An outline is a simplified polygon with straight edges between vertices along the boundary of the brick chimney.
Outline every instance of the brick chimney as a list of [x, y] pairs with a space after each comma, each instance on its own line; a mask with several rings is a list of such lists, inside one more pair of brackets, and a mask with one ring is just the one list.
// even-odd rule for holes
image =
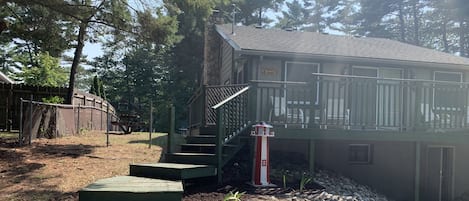
[[220, 55], [220, 46], [221, 40], [216, 32], [215, 27], [216, 24], [222, 24], [223, 20], [221, 12], [218, 10], [214, 10], [212, 14], [207, 21], [205, 29], [204, 40], [205, 40], [204, 45], [204, 58], [202, 74], [202, 78], [201, 85], [217, 85], [221, 84], [220, 81], [220, 73], [221, 63], [219, 55]]

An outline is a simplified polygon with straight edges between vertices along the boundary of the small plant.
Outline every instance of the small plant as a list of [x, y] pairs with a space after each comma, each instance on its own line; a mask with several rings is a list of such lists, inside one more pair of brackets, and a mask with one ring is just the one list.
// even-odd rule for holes
[[303, 173], [301, 178], [300, 183], [299, 191], [302, 192], [307, 184], [308, 184], [312, 181], [312, 177], [308, 175], [305, 173]]
[[283, 188], [286, 189], [286, 176], [287, 175], [283, 174], [283, 179], [282, 177], [283, 181]]
[[241, 201], [241, 197], [245, 194], [245, 192], [239, 193], [237, 190], [234, 194], [233, 191], [231, 191], [227, 194], [226, 194], [223, 200], [224, 201]]

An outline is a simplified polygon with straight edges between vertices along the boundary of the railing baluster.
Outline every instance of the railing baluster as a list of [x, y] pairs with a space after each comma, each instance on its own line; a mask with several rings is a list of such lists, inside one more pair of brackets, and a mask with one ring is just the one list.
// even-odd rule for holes
[[324, 123], [327, 127], [328, 121], [329, 105], [329, 90], [330, 92], [329, 87], [330, 87], [329, 84], [330, 84], [329, 80], [323, 80], [326, 82], [324, 83], [326, 87], [325, 92], [326, 90], [325, 106], [325, 113], [324, 111], [325, 121]]
[[468, 98], [467, 96], [469, 95], [468, 91], [469, 89], [467, 84], [464, 84], [463, 87], [464, 95], [464, 99], [463, 99], [464, 101], [462, 105], [463, 105], [463, 114], [462, 114], [464, 118], [463, 117], [463, 122], [462, 124], [465, 129], [467, 127], [467, 123], [468, 119], [467, 120], [468, 106], [467, 108], [468, 104]]
[[[423, 111], [419, 111], [423, 114], [423, 117], [422, 121], [424, 126], [427, 124], [427, 122], [426, 124], [427, 119], [431, 119], [429, 118], [427, 118], [427, 104], [429, 104], [428, 101], [428, 92], [427, 94], [428, 87], [426, 87], [423, 83], [422, 86], [423, 100], [421, 104], [423, 104]], [[417, 106], [421, 109], [422, 107], [422, 105]]]
[[332, 104], [331, 109], [331, 118], [330, 116], [332, 123], [333, 124], [334, 124], [335, 116], [335, 81], [333, 80], [331, 80], [332, 87], [332, 91], [331, 104]]
[[342, 100], [343, 98], [342, 108], [343, 124], [344, 126], [348, 126], [349, 122], [348, 122], [347, 118], [349, 118], [347, 114], [348, 100], [347, 95], [348, 79], [346, 80], [344, 80], [342, 84], [343, 84], [343, 95]]

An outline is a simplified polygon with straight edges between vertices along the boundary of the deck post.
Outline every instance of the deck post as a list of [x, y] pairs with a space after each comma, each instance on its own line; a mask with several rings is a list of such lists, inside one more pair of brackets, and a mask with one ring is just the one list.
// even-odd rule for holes
[[310, 141], [309, 139], [309, 171], [312, 175], [314, 173], [315, 165], [315, 140], [311, 139]]
[[414, 201], [419, 201], [420, 199], [420, 172], [421, 166], [420, 168], [421, 158], [421, 143], [420, 141], [416, 141], [415, 144], [415, 166], [414, 191]]
[[250, 84], [251, 88], [248, 93], [248, 120], [252, 122], [256, 122], [257, 120], [257, 110], [256, 106], [257, 102], [257, 96], [258, 84], [255, 82], [251, 82]]
[[221, 107], [217, 109], [217, 120], [216, 124], [217, 126], [216, 143], [216, 147], [217, 167], [217, 181], [219, 185], [223, 183], [222, 176], [222, 170], [223, 164], [222, 157], [224, 133], [224, 127], [223, 116], [224, 114], [223, 107]]
[[172, 153], [173, 145], [173, 137], [175, 133], [175, 106], [172, 104], [171, 103], [169, 110], [169, 122], [170, 122], [169, 126], [170, 126], [167, 138], [167, 148], [166, 152], [169, 154]]

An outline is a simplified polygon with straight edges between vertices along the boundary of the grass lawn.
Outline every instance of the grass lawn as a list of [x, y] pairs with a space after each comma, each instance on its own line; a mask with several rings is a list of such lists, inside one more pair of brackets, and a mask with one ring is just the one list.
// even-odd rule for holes
[[18, 137], [19, 133], [7, 132], [0, 132], [0, 138], [5, 139], [19, 138]]
[[[21, 200], [78, 200], [78, 190], [99, 179], [120, 175], [129, 175], [129, 163], [145, 163], [158, 162], [161, 156], [166, 143], [166, 134], [154, 133], [151, 148], [148, 147], [148, 133], [133, 133], [129, 135], [110, 135], [110, 146], [106, 148], [106, 135], [102, 132], [88, 132], [78, 136], [74, 136], [55, 139], [36, 139], [31, 146], [15, 148], [0, 145], [0, 200], [12, 201]], [[7, 137], [12, 134], [0, 133], [1, 137]]]

